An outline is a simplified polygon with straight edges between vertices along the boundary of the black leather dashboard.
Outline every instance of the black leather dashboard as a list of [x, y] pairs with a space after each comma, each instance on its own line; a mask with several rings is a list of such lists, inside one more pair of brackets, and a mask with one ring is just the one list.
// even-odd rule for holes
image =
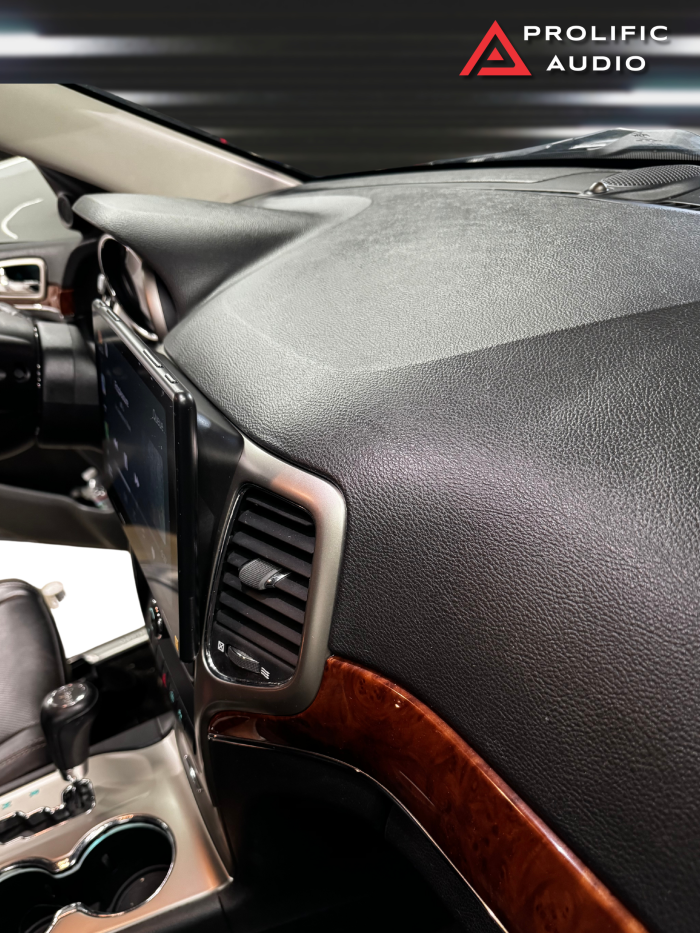
[[[166, 350], [192, 381], [255, 442], [336, 482], [347, 498], [348, 522], [345, 557], [330, 639], [331, 650], [398, 680], [455, 727], [651, 930], [693, 931], [700, 909], [698, 862], [700, 750], [698, 478], [700, 466], [700, 215], [680, 208], [594, 200], [512, 183], [513, 170], [493, 169], [479, 187], [462, 179], [485, 177], [468, 171], [320, 183], [224, 209], [234, 217], [222, 248], [201, 263], [202, 281], [179, 304], [184, 320], [166, 339]], [[160, 264], [157, 270], [173, 291], [178, 273], [168, 259], [164, 216], [201, 231], [206, 204], [95, 195], [79, 202], [79, 213]], [[280, 237], [270, 234], [270, 219], [280, 217]], [[272, 246], [256, 253], [259, 234]]]

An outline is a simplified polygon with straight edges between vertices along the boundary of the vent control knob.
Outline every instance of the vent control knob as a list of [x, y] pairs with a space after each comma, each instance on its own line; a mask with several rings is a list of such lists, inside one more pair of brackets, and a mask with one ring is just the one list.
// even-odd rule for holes
[[288, 576], [288, 572], [273, 564], [262, 559], [253, 559], [239, 568], [239, 579], [243, 585], [260, 591], [273, 588], [283, 579]]
[[229, 645], [227, 654], [229, 658], [234, 664], [243, 669], [256, 673], [261, 673], [262, 664], [250, 655]]

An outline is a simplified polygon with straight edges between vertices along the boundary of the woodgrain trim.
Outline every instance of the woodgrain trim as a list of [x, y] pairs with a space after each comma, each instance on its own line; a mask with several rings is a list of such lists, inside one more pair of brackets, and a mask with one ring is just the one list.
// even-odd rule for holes
[[645, 929], [481, 758], [478, 754], [430, 709], [395, 684], [366, 669], [333, 656], [327, 661], [318, 697], [304, 712], [291, 716], [238, 713], [219, 713], [211, 722], [209, 733], [321, 753], [361, 769], [380, 783], [411, 813], [510, 933], [645, 933]]

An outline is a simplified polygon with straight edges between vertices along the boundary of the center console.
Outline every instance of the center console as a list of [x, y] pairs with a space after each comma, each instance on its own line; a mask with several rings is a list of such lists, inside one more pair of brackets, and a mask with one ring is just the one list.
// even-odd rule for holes
[[[180, 905], [198, 905], [203, 915], [218, 910], [217, 894], [230, 879], [205, 827], [183, 765], [175, 731], [163, 740], [147, 748], [97, 755], [90, 758], [90, 777], [94, 792], [94, 806], [90, 810], [30, 836], [21, 836], [0, 845], [0, 913], [3, 931], [10, 933], [44, 933], [55, 928], [56, 933], [106, 933], [163, 914], [163, 930], [168, 929], [167, 912]], [[15, 811], [31, 814], [59, 807], [66, 781], [55, 771], [0, 797], [0, 813]]]

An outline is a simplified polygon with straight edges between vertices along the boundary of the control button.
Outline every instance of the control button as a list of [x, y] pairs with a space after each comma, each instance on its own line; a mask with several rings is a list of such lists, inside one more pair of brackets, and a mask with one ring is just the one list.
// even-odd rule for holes
[[155, 355], [150, 352], [147, 348], [143, 348], [142, 353], [145, 358], [154, 366], [158, 368], [162, 368], [162, 364]]
[[168, 633], [160, 610], [156, 602], [154, 600], [148, 608], [148, 617], [151, 623], [151, 627], [156, 637], [161, 638], [167, 637]]
[[169, 373], [164, 371], [164, 376], [167, 381], [174, 385], [177, 385], [177, 380]]
[[209, 649], [214, 667], [222, 674], [234, 680], [263, 686], [272, 683], [283, 683], [289, 680], [294, 673], [294, 668], [274, 657], [258, 646], [250, 642], [219, 622], [215, 622], [212, 628], [209, 644]]

